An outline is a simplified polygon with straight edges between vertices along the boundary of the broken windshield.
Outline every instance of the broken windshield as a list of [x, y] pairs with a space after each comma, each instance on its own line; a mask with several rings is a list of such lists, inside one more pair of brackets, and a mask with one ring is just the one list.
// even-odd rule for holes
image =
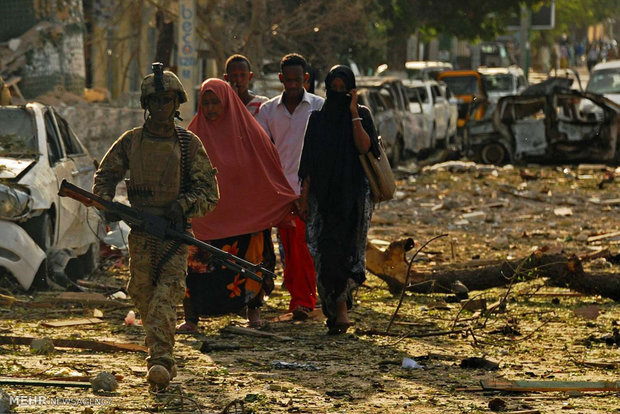
[[475, 76], [446, 76], [441, 79], [441, 81], [445, 82], [453, 93], [456, 95], [480, 95], [480, 92], [478, 80]]
[[620, 69], [602, 69], [594, 72], [591, 76], [586, 91], [601, 94], [613, 94], [620, 93]]
[[501, 92], [510, 91], [514, 90], [514, 85], [513, 76], [509, 74], [494, 74], [492, 75], [483, 75], [482, 79], [485, 86], [487, 92]]
[[0, 156], [8, 157], [21, 158], [29, 156], [36, 156], [38, 153], [38, 148], [33, 119], [30, 113], [25, 108], [9, 107], [0, 108]]

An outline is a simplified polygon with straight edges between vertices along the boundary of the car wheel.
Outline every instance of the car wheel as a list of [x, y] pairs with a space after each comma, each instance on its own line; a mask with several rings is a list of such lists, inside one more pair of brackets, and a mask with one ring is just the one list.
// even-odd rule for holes
[[392, 149], [390, 160], [389, 160], [392, 167], [396, 167], [401, 161], [402, 157], [403, 146], [402, 141], [400, 137], [397, 137], [397, 138]]
[[75, 281], [81, 278], [92, 273], [98, 266], [100, 249], [99, 248], [99, 243], [94, 243], [89, 246], [87, 252], [75, 258], [70, 259], [67, 264], [64, 271], [71, 281]]
[[482, 162], [486, 164], [490, 164], [501, 165], [505, 162], [507, 154], [506, 148], [500, 143], [492, 142], [484, 145], [481, 150], [480, 157]]
[[36, 243], [46, 254], [53, 244], [54, 229], [52, 220], [49, 213], [45, 212], [40, 215], [31, 219], [22, 225], [24, 229]]
[[[31, 219], [22, 225], [24, 229], [38, 246], [47, 254], [50, 248], [52, 247], [54, 234], [53, 222], [49, 213], [45, 212], [40, 215]], [[48, 288], [49, 264], [46, 256], [41, 263], [33, 281], [31, 289], [43, 290]]]

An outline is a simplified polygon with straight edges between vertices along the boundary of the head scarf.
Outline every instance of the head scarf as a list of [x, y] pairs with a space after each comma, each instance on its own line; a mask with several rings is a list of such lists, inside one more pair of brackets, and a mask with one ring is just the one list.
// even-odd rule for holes
[[218, 170], [217, 176], [220, 193], [220, 199], [215, 209], [204, 217], [192, 219], [192, 226], [197, 238], [203, 240], [211, 240], [257, 232], [277, 225], [289, 219], [292, 203], [297, 197], [285, 178], [277, 151], [267, 135], [227, 82], [212, 78], [202, 82], [200, 93], [200, 102], [207, 91], [213, 91], [223, 105], [223, 112], [217, 120], [209, 122], [205, 119], [200, 103], [197, 113], [187, 128], [193, 132], [200, 138], [214, 167]]
[[[325, 80], [326, 90], [326, 100], [321, 110], [312, 114], [308, 124], [299, 171], [300, 180], [310, 177], [310, 192], [316, 197], [320, 211], [339, 211], [344, 216], [349, 215], [356, 202], [358, 192], [362, 191], [363, 172], [354, 142], [350, 108], [351, 97], [348, 92], [355, 87], [355, 79], [351, 69], [343, 65], [333, 66]], [[346, 92], [338, 92], [331, 89], [331, 84], [337, 76], [345, 82]]]

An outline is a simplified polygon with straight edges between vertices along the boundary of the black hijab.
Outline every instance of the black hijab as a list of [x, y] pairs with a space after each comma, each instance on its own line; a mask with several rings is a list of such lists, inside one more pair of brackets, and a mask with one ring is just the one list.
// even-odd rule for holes
[[[363, 173], [354, 141], [350, 108], [351, 98], [349, 91], [356, 87], [354, 74], [348, 66], [339, 65], [332, 67], [325, 80], [327, 98], [321, 110], [313, 112], [308, 122], [299, 172], [300, 181], [310, 176], [310, 192], [316, 197], [321, 214], [336, 221], [356, 216], [354, 211], [359, 203], [360, 195], [363, 191]], [[346, 87], [346, 92], [338, 92], [331, 89], [331, 84], [335, 78], [342, 78]], [[357, 107], [364, 110], [360, 114], [368, 114], [364, 107]]]

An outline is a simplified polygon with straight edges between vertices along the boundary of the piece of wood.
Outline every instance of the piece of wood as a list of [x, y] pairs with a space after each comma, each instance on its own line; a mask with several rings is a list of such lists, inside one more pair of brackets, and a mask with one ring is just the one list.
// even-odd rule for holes
[[57, 321], [46, 322], [42, 322], [41, 325], [45, 327], [55, 327], [53, 328], [61, 327], [74, 326], [94, 324], [98, 324], [103, 322], [103, 320], [96, 318], [80, 318], [76, 319], [72, 319]]
[[39, 302], [64, 303], [77, 303], [85, 305], [113, 306], [118, 307], [133, 307], [133, 304], [116, 300], [107, 299], [103, 294], [94, 292], [62, 292], [61, 294], [54, 296], [41, 297]]
[[234, 326], [227, 326], [220, 331], [224, 332], [243, 335], [262, 337], [267, 337], [276, 339], [284, 341], [290, 341], [294, 340], [292, 337], [284, 336], [273, 333], [258, 330], [249, 328]]
[[591, 243], [594, 242], [608, 239], [618, 237], [620, 236], [620, 232], [611, 232], [613, 233], [608, 233], [600, 235], [588, 237], [587, 239], [587, 243]]
[[15, 303], [19, 301], [19, 300], [14, 297], [1, 294], [0, 295], [0, 305], [7, 305], [5, 306], [10, 307]]
[[520, 381], [498, 380], [480, 380], [481, 386], [486, 390], [495, 390], [515, 392], [526, 392], [535, 391], [542, 392], [565, 391], [620, 391], [620, 381], [596, 381], [592, 382], [586, 381]]
[[0, 384], [12, 385], [29, 386], [44, 386], [67, 387], [91, 388], [91, 384], [86, 382], [72, 381], [66, 381], [44, 380], [38, 379], [20, 378], [16, 378], [0, 377]]
[[605, 248], [596, 251], [579, 255], [579, 258], [582, 262], [589, 261], [599, 258], [603, 257], [604, 258], [609, 258], [611, 257], [611, 253], [609, 249]]
[[[95, 351], [108, 352], [126, 351], [129, 352], [148, 352], [148, 348], [142, 345], [130, 343], [107, 342], [101, 341], [79, 340], [57, 339], [52, 339], [54, 346], [59, 347], [87, 349]], [[25, 345], [29, 346], [35, 338], [31, 337], [4, 336], [0, 336], [0, 344], [17, 345]]]

